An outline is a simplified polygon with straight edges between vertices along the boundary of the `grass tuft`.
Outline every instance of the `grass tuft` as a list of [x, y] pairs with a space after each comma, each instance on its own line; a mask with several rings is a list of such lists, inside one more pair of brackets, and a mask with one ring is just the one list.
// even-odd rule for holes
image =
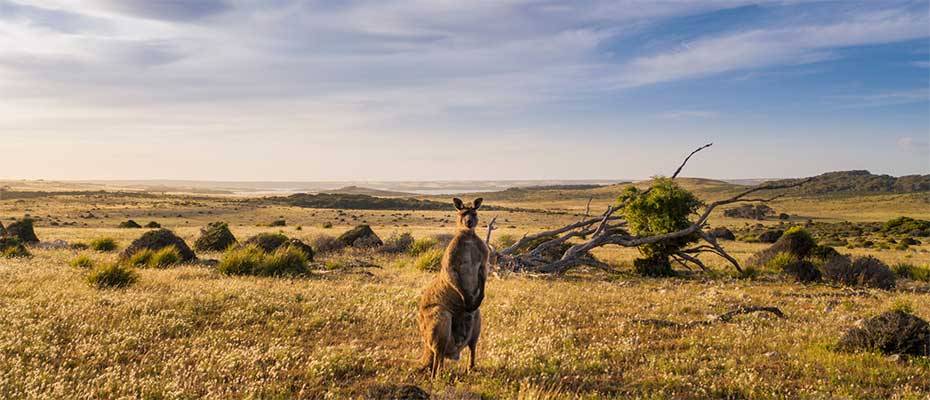
[[93, 250], [101, 252], [108, 252], [116, 250], [118, 247], [117, 243], [114, 239], [107, 237], [102, 237], [90, 241], [89, 246]]
[[90, 270], [86, 277], [87, 281], [93, 286], [99, 289], [114, 288], [120, 288], [130, 286], [138, 280], [138, 275], [131, 267], [116, 263], [108, 263], [97, 266]]

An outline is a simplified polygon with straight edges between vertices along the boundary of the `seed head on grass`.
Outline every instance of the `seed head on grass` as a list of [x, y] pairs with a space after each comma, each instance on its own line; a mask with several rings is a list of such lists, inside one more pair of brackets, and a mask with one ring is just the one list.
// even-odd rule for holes
[[135, 283], [138, 279], [138, 275], [131, 267], [116, 263], [102, 264], [90, 270], [86, 277], [87, 281], [93, 286], [99, 289], [114, 288], [119, 288], [126, 287]]

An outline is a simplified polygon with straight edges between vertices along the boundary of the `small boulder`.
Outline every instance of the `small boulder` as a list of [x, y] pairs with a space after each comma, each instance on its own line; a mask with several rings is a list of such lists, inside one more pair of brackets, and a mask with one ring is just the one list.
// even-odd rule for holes
[[784, 231], [776, 229], [774, 230], [769, 230], [764, 232], [760, 234], [758, 238], [760, 242], [765, 243], [775, 243], [783, 235]]
[[378, 247], [382, 246], [383, 242], [372, 229], [369, 225], [359, 225], [339, 236], [338, 240], [347, 246], [363, 248]]
[[11, 223], [6, 229], [6, 236], [9, 237], [17, 238], [21, 243], [26, 244], [38, 243], [39, 240], [34, 231], [34, 221], [30, 218], [22, 218], [24, 219]]
[[732, 231], [725, 227], [718, 227], [709, 231], [708, 234], [713, 237], [717, 239], [726, 240], [736, 240], [736, 237]]
[[196, 259], [196, 255], [190, 248], [183, 239], [174, 234], [172, 231], [165, 229], [159, 229], [146, 232], [139, 238], [134, 241], [121, 253], [120, 258], [127, 259], [137, 252], [143, 249], [158, 250], [166, 247], [173, 246], [178, 250], [182, 262], [188, 262]]
[[132, 219], [122, 222], [118, 225], [118, 228], [131, 229], [143, 228], [142, 227], [142, 226], [133, 220], [130, 220]]
[[145, 228], [156, 229], [161, 228], [161, 225], [158, 223], [154, 221], [151, 221], [145, 225]]
[[261, 233], [246, 240], [243, 245], [255, 245], [267, 253], [273, 252], [279, 248], [285, 246], [301, 250], [306, 256], [308, 261], [312, 261], [315, 253], [311, 246], [295, 238], [291, 238], [279, 233]]
[[779, 220], [788, 220], [790, 219], [790, 215], [786, 213], [780, 213], [778, 216]]
[[215, 222], [209, 224], [200, 230], [200, 237], [195, 241], [194, 246], [197, 251], [223, 251], [231, 246], [236, 244], [237, 240], [230, 230], [227, 223], [223, 222]]
[[260, 233], [247, 239], [242, 245], [254, 245], [260, 248], [267, 253], [273, 252], [278, 248], [285, 244], [289, 240], [286, 235], [279, 233], [269, 233]]
[[848, 330], [839, 341], [838, 348], [848, 351], [879, 351], [885, 354], [903, 354], [917, 356], [930, 356], [930, 323], [912, 314], [899, 310], [889, 311], [867, 320], [861, 327], [855, 327]]

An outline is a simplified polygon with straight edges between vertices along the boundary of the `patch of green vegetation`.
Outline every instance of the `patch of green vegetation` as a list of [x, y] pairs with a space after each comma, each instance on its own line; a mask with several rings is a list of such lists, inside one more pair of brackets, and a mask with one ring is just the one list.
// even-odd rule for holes
[[[627, 187], [618, 199], [618, 203], [632, 233], [639, 236], [659, 235], [687, 228], [692, 224], [689, 218], [703, 203], [690, 192], [677, 185], [673, 180], [656, 176], [650, 189], [643, 191], [633, 186]], [[697, 234], [692, 234], [681, 238], [644, 245], [638, 248], [644, 257], [633, 261], [638, 272], [652, 276], [665, 276], [673, 274], [669, 260], [670, 256], [688, 244], [697, 240]]]
[[118, 246], [117, 242], [113, 239], [108, 237], [103, 237], [101, 238], [94, 239], [89, 242], [89, 248], [101, 252], [108, 252], [116, 250]]
[[89, 256], [84, 254], [81, 254], [72, 259], [69, 263], [72, 267], [83, 269], [90, 269], [95, 265], [95, 261]]
[[907, 263], [898, 263], [891, 267], [892, 270], [898, 277], [910, 279], [919, 281], [930, 282], [930, 266], [919, 266]]
[[112, 288], [119, 288], [126, 287], [135, 283], [138, 279], [138, 275], [131, 267], [117, 263], [102, 264], [90, 270], [85, 279], [93, 286], [99, 289]]
[[883, 224], [881, 228], [881, 231], [887, 234], [921, 236], [930, 236], [930, 221], [920, 220], [903, 216], [888, 221]]
[[231, 275], [282, 276], [290, 276], [306, 274], [310, 271], [307, 266], [308, 260], [306, 254], [298, 248], [287, 246], [283, 246], [270, 253], [266, 253], [259, 247], [255, 245], [247, 245], [249, 246], [231, 248], [227, 250], [217, 267], [218, 271], [224, 274]]
[[127, 260], [127, 264], [135, 267], [144, 268], [155, 268], [157, 269], [166, 268], [181, 262], [182, 258], [180, 253], [175, 246], [170, 246], [157, 250], [143, 249], [135, 253]]
[[408, 253], [414, 256], [418, 256], [436, 248], [440, 242], [436, 239], [431, 237], [425, 237], [423, 238], [416, 239], [410, 247]]
[[414, 261], [414, 267], [419, 270], [424, 271], [439, 271], [441, 267], [441, 264], [444, 253], [443, 249], [434, 248], [425, 251], [418, 256]]

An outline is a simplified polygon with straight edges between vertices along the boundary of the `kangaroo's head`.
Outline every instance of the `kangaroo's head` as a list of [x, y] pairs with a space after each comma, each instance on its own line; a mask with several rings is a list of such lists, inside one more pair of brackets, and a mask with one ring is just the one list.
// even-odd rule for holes
[[461, 229], [473, 229], [477, 226], [478, 222], [477, 210], [480, 208], [483, 200], [482, 198], [478, 198], [473, 201], [473, 205], [469, 206], [465, 205], [462, 200], [454, 197], [453, 202], [458, 214], [457, 223], [457, 227]]

